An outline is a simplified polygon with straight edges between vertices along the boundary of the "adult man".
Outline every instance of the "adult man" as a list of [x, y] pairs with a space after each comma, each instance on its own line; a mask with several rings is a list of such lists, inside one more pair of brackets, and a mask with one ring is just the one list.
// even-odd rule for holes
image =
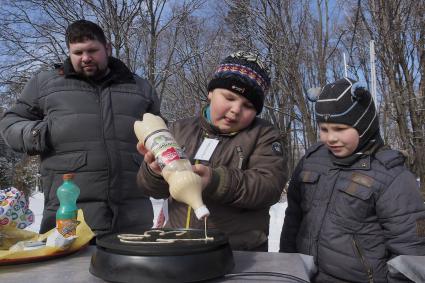
[[69, 56], [61, 67], [54, 70], [39, 73], [27, 83], [20, 98], [12, 108], [6, 112], [0, 123], [0, 131], [5, 140], [14, 150], [31, 154], [41, 154], [41, 178], [45, 201], [40, 233], [46, 232], [55, 226], [55, 212], [59, 205], [55, 190], [62, 184], [62, 174], [69, 172], [76, 172], [75, 181], [81, 190], [77, 205], [84, 210], [85, 219], [91, 228], [98, 234], [114, 231], [128, 231], [132, 228], [148, 228], [152, 226], [153, 212], [151, 201], [136, 188], [136, 174], [142, 160], [136, 149], [136, 138], [133, 132], [133, 122], [147, 112], [159, 115], [159, 102], [154, 91], [147, 81], [131, 73], [124, 63], [117, 59], [111, 57], [111, 48], [100, 26], [86, 20], [80, 20], [71, 24], [66, 31], [66, 43], [69, 50]]

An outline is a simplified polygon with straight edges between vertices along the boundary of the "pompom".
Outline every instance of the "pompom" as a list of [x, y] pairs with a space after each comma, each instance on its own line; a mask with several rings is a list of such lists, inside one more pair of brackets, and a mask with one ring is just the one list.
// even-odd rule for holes
[[358, 100], [362, 100], [369, 93], [366, 87], [363, 83], [359, 82], [355, 82], [351, 87], [351, 94], [354, 99]]
[[319, 87], [316, 87], [308, 89], [306, 95], [307, 99], [311, 102], [315, 102], [317, 101], [322, 90], [323, 89]]

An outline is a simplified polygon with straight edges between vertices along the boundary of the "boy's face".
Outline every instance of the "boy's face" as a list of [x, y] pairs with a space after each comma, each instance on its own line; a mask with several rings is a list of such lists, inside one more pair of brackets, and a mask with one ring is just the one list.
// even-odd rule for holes
[[344, 124], [330, 123], [319, 123], [320, 133], [320, 139], [336, 157], [345, 157], [349, 156], [353, 154], [359, 143], [359, 135], [356, 129], [350, 126]]
[[83, 42], [69, 43], [69, 54], [72, 65], [75, 71], [80, 74], [88, 78], [98, 79], [103, 77], [107, 73], [108, 67], [108, 58], [111, 53], [111, 49], [109, 44], [105, 45], [97, 40], [86, 40]]
[[208, 97], [210, 101], [210, 107], [212, 124], [220, 129], [221, 133], [227, 133], [236, 132], [249, 126], [256, 116], [256, 109], [252, 103], [244, 97], [237, 94], [229, 90], [220, 88], [217, 88], [209, 92]]

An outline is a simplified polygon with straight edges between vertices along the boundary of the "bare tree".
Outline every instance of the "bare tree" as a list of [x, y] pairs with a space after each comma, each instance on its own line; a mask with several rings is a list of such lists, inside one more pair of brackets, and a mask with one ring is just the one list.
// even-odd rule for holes
[[199, 114], [203, 106], [207, 104], [207, 85], [215, 68], [219, 62], [226, 53], [226, 46], [222, 44], [225, 39], [219, 26], [207, 23], [205, 19], [200, 19], [192, 16], [184, 25], [175, 48], [175, 55], [171, 67], [168, 71], [173, 74], [172, 78], [166, 88], [167, 98], [163, 106], [165, 111], [164, 113], [170, 120], [174, 120], [184, 117], [188, 117]]
[[[170, 121], [199, 114], [207, 99], [206, 87], [215, 67], [224, 56], [239, 49], [259, 52], [266, 60], [271, 73], [272, 85], [265, 102], [265, 109], [261, 115], [279, 128], [289, 159], [290, 172], [305, 149], [317, 140], [317, 127], [312, 104], [306, 100], [305, 93], [311, 87], [321, 86], [345, 75], [342, 60], [343, 54], [348, 54], [348, 73], [355, 78], [370, 83], [369, 41], [375, 40], [377, 59], [378, 108], [385, 142], [408, 153], [410, 168], [424, 181], [425, 176], [425, 84], [423, 80], [425, 73], [425, 1], [380, 0], [352, 1], [306, 0], [246, 0], [240, 1], [184, 0], [8, 0], [2, 2], [0, 13], [0, 102], [3, 108], [9, 107], [17, 97], [23, 84], [34, 74], [66, 58], [67, 50], [63, 39], [65, 30], [70, 22], [84, 18], [100, 23], [112, 45], [114, 56], [124, 61], [133, 71], [146, 77], [156, 89], [162, 102], [162, 112]], [[422, 182], [422, 188], [425, 197], [425, 182]]]
[[[30, 77], [41, 70], [53, 67], [54, 63], [63, 61], [67, 55], [67, 51], [64, 40], [64, 34], [68, 24], [78, 19], [88, 19], [98, 23], [104, 30], [107, 37], [112, 42], [114, 55], [125, 62], [132, 70], [146, 75], [158, 89], [161, 97], [172, 73], [168, 71], [175, 62], [173, 56], [178, 38], [183, 27], [190, 15], [199, 8], [203, 1], [199, 0], [187, 1], [148, 1], [82, 0], [53, 0], [49, 1], [35, 0], [10, 0], [3, 3], [0, 13], [0, 60], [0, 86], [2, 93], [0, 98], [2, 107], [7, 108], [15, 101], [22, 87]], [[188, 60], [184, 58], [178, 66], [181, 66]]]
[[227, 8], [227, 12], [225, 16], [225, 22], [228, 27], [231, 34], [232, 48], [234, 50], [252, 50], [256, 48], [253, 42], [253, 37], [252, 28], [255, 22], [255, 18], [251, 17], [252, 9], [250, 0], [226, 0]]
[[[425, 3], [421, 1], [410, 2], [397, 0], [364, 1], [360, 7], [361, 22], [365, 32], [363, 34], [366, 40], [374, 40], [377, 48], [377, 63], [381, 94], [381, 100], [384, 104], [381, 108], [384, 112], [382, 116], [386, 122], [385, 127], [386, 140], [392, 145], [408, 153], [411, 168], [421, 180], [425, 180], [425, 132], [425, 108], [423, 75], [425, 66], [425, 55], [424, 48], [425, 34], [424, 30], [425, 22], [424, 14], [425, 10]], [[367, 43], [359, 39], [357, 44], [364, 49]], [[425, 183], [421, 182], [422, 192], [425, 198]], [[363, 58], [361, 53], [358, 58]], [[393, 123], [397, 127], [392, 127]]]
[[[136, 42], [136, 46], [140, 47], [139, 58], [142, 58], [142, 62], [138, 60], [137, 70], [140, 70], [156, 88], [162, 102], [168, 80], [172, 75], [169, 69], [173, 68], [175, 54], [180, 36], [191, 15], [199, 9], [205, 1], [203, 0], [179, 1], [171, 1], [161, 0], [159, 1], [147, 0], [144, 7], [141, 11], [137, 27], [138, 33], [138, 39]], [[188, 59], [183, 59], [183, 63]]]
[[137, 70], [135, 64], [137, 61], [133, 59], [138, 55], [137, 49], [133, 48], [132, 43], [137, 35], [137, 20], [142, 10], [143, 2], [145, 1], [137, 0], [120, 1], [112, 0], [99, 0], [95, 1], [89, 0], [85, 0], [86, 5], [91, 8], [95, 17], [103, 28], [113, 47], [115, 57], [120, 59], [133, 71]]
[[342, 31], [338, 29], [335, 22], [331, 24], [328, 1], [316, 1], [313, 8], [311, 1], [267, 0], [261, 0], [252, 5], [251, 15], [256, 25], [252, 32], [253, 41], [259, 50], [266, 50], [266, 56], [269, 60], [272, 72], [273, 86], [270, 94], [266, 101], [268, 110], [265, 117], [274, 122], [282, 131], [282, 139], [288, 146], [287, 151], [291, 158], [289, 162], [291, 170], [306, 148], [317, 141], [316, 125], [313, 118], [312, 105], [306, 99], [305, 92], [311, 87], [324, 85], [327, 81], [327, 77], [330, 72], [337, 72], [338, 68], [333, 66], [339, 45]]

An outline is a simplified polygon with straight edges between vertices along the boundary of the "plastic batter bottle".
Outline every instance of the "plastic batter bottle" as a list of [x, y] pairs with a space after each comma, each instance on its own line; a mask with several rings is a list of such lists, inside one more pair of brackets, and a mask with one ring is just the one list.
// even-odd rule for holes
[[196, 216], [200, 220], [210, 215], [209, 211], [202, 201], [202, 185], [200, 176], [193, 172], [191, 163], [185, 156], [182, 150], [169, 131], [165, 123], [161, 117], [148, 113], [144, 113], [142, 121], [136, 121], [134, 125], [134, 130], [136, 135], [146, 148], [153, 152], [156, 160], [162, 170], [162, 175], [169, 185], [170, 195], [176, 200], [187, 204], [193, 208]]

